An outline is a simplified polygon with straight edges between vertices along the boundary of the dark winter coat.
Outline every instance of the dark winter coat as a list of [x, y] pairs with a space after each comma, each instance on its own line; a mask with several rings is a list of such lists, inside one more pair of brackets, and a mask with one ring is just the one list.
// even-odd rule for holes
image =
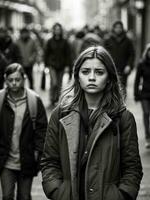
[[8, 64], [8, 63], [5, 57], [1, 51], [0, 52], [0, 89], [4, 88], [3, 87], [4, 81], [4, 73], [5, 69]]
[[44, 53], [44, 58], [45, 66], [52, 67], [58, 70], [62, 70], [63, 69], [67, 66], [69, 66], [70, 68], [71, 62], [71, 49], [69, 44], [67, 40], [63, 38], [61, 38], [58, 40], [56, 40], [54, 36], [47, 41], [47, 42]]
[[147, 44], [144, 50], [142, 57], [139, 62], [137, 68], [135, 79], [134, 88], [134, 92], [135, 100], [150, 99], [150, 58], [148, 56], [148, 52], [150, 49], [150, 44]]
[[[124, 196], [128, 196], [126, 200], [130, 199], [135, 200], [138, 193], [140, 183], [142, 176], [142, 168], [139, 154], [137, 133], [135, 121], [133, 115], [128, 111], [124, 109], [121, 119], [116, 121], [116, 123], [105, 113], [101, 116], [99, 116], [92, 133], [92, 139], [90, 139], [84, 154], [83, 159], [87, 161], [85, 173], [85, 200], [125, 200]], [[64, 117], [61, 117], [59, 109], [56, 109], [52, 114], [48, 127], [43, 155], [41, 161], [43, 181], [43, 188], [46, 195], [53, 200], [79, 200], [78, 194], [76, 190], [76, 175], [77, 171], [76, 167], [77, 161], [79, 131], [79, 123], [80, 119], [78, 112], [72, 111]], [[119, 130], [116, 125], [117, 121], [119, 122]]]
[[[21, 171], [22, 175], [32, 176], [36, 175], [39, 169], [38, 162], [39, 161], [35, 160], [34, 153], [36, 151], [38, 151], [40, 156], [43, 149], [43, 147], [45, 136], [47, 125], [47, 119], [45, 110], [43, 105], [39, 97], [37, 97], [38, 99], [37, 103], [38, 107], [36, 121], [36, 130], [33, 130], [33, 123], [29, 114], [28, 104], [24, 115], [22, 126], [22, 131], [20, 137], [20, 153]], [[5, 96], [5, 100], [2, 109], [0, 113], [0, 120], [1, 124], [0, 129], [0, 172], [1, 172], [8, 158], [11, 145], [12, 133], [13, 133], [14, 117], [14, 112], [7, 101]]]
[[35, 64], [37, 58], [38, 52], [38, 45], [36, 41], [37, 40], [35, 40], [30, 37], [29, 36], [25, 42], [22, 38], [20, 38], [18, 39], [17, 44], [19, 48], [20, 54], [21, 52], [21, 64], [24, 65], [22, 66], [26, 68], [31, 67]]
[[5, 56], [5, 60], [6, 59], [8, 64], [15, 63], [21, 63], [21, 53], [18, 46], [17, 45], [11, 38], [6, 38], [2, 40], [0, 40], [0, 49], [4, 56]]
[[142, 58], [138, 64], [135, 78], [134, 89], [134, 95], [136, 100], [149, 99], [150, 99], [150, 59], [148, 60], [144, 60]]
[[119, 36], [118, 36], [114, 33], [110, 34], [110, 36], [105, 39], [104, 42], [104, 47], [108, 50], [111, 55], [113, 59], [117, 69], [119, 73], [123, 74], [123, 72], [126, 66], [129, 65], [132, 70], [134, 66], [134, 62], [135, 54], [134, 49], [132, 41], [128, 38], [124, 32]]

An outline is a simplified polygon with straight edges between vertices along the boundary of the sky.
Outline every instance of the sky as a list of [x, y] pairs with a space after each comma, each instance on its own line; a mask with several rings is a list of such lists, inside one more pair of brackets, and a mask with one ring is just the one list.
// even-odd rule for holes
[[70, 26], [77, 28], [83, 26], [85, 21], [84, 18], [85, 20], [84, 13], [84, 1], [86, 0], [63, 0], [62, 3], [62, 12], [63, 18], [67, 25]]

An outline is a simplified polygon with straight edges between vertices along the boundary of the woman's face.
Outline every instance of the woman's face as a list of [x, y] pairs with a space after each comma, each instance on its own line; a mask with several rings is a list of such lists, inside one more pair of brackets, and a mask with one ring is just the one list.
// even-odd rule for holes
[[57, 35], [61, 35], [62, 31], [60, 26], [55, 26], [54, 29], [54, 34]]
[[86, 93], [90, 94], [94, 94], [103, 92], [104, 89], [108, 81], [108, 73], [105, 66], [104, 65], [99, 59], [95, 58], [91, 59], [87, 59], [82, 65], [79, 71], [79, 82], [81, 87], [84, 91]]
[[11, 74], [6, 77], [6, 84], [8, 88], [11, 92], [19, 92], [22, 88], [23, 86], [24, 88], [24, 79], [21, 74], [21, 73], [17, 71]]

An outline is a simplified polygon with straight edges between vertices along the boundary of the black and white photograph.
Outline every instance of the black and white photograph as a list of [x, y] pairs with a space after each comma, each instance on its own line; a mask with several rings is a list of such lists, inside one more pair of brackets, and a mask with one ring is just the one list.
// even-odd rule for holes
[[150, 200], [150, 33], [150, 0], [0, 0], [0, 200], [127, 200]]

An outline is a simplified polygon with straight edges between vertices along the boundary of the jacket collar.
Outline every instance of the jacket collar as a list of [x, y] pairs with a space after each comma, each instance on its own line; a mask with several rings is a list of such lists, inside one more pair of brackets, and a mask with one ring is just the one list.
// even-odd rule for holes
[[[79, 119], [80, 117], [80, 113], [78, 109], [73, 109], [75, 110], [72, 110], [69, 114], [62, 118], [60, 120], [64, 127], [65, 129], [67, 126], [71, 126], [74, 125], [76, 119], [80, 120]], [[99, 119], [97, 124], [99, 125], [99, 128], [105, 129], [109, 123], [113, 120], [106, 114], [108, 113], [103, 113], [102, 115], [98, 117]]]
[[[69, 114], [64, 117], [60, 119], [60, 123], [63, 125], [66, 135], [68, 144], [69, 158], [70, 164], [70, 168], [72, 183], [72, 188], [75, 188], [74, 183], [74, 181], [73, 181], [76, 176], [77, 172], [77, 167], [76, 169], [77, 163], [77, 159], [78, 153], [77, 155], [79, 142], [80, 123], [80, 114], [78, 110], [72, 110]], [[99, 137], [107, 127], [108, 127], [112, 120], [106, 113], [105, 113], [100, 116], [99, 116], [97, 121], [94, 127], [93, 132], [89, 139], [87, 146], [87, 150], [89, 155], [91, 154], [92, 150], [94, 147], [94, 145]], [[83, 161], [86, 159], [83, 155]]]
[[[78, 110], [74, 110], [69, 113], [69, 114], [64, 117], [60, 119], [60, 121], [63, 126], [64, 127], [68, 142], [69, 150], [69, 152], [73, 152], [73, 151], [77, 152], [78, 148], [79, 135], [80, 127], [80, 114]], [[93, 131], [92, 135], [95, 135], [92, 141], [96, 141], [99, 137], [110, 124], [112, 121], [112, 119], [106, 114], [108, 113], [103, 113], [103, 114], [99, 116], [93, 129]], [[91, 145], [93, 142], [89, 145], [91, 146]]]

